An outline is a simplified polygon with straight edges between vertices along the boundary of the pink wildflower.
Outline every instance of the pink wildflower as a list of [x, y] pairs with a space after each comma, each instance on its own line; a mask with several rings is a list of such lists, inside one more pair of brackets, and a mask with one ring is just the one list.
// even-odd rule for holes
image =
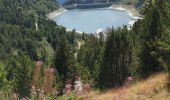
[[68, 80], [65, 86], [65, 91], [67, 95], [69, 95], [71, 91], [71, 86], [73, 85], [71, 85], [69, 80]]
[[36, 64], [36, 66], [42, 66], [43, 65], [43, 61], [37, 61]]
[[53, 73], [55, 72], [54, 68], [49, 68], [49, 70], [52, 74]]
[[132, 81], [133, 79], [130, 75], [127, 79], [128, 81]]
[[26, 98], [22, 98], [21, 100], [28, 100]]

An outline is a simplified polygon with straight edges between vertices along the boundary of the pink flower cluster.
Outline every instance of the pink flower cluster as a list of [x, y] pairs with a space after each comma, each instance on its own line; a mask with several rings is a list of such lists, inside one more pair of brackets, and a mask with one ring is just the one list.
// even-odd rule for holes
[[43, 65], [43, 61], [37, 61], [36, 64], [36, 66], [42, 66]]
[[130, 75], [127, 79], [129, 81], [133, 81], [133, 79]]
[[54, 68], [49, 68], [49, 70], [48, 68], [49, 72], [54, 73], [55, 72]]
[[28, 100], [26, 98], [22, 98], [21, 100]]
[[67, 95], [69, 95], [71, 91], [71, 86], [72, 86], [70, 82], [71, 81], [68, 81], [65, 86], [65, 91]]

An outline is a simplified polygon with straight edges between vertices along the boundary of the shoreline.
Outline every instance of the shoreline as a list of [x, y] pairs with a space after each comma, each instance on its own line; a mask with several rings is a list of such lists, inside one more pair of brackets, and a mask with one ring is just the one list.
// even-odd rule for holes
[[47, 19], [48, 17], [51, 21], [54, 17], [56, 17], [67, 11], [69, 11], [62, 7], [58, 8], [60, 9], [54, 10], [54, 11], [47, 14], [46, 13]]
[[109, 7], [116, 10], [120, 10], [127, 11], [131, 17], [135, 18], [133, 19], [141, 18], [139, 13], [135, 7], [136, 6], [130, 5], [118, 4], [114, 4]]
[[114, 4], [109, 7], [110, 8], [115, 10], [119, 10], [126, 11], [130, 14], [128, 15], [132, 17], [132, 20], [128, 23], [130, 26], [134, 26], [133, 25], [138, 19], [142, 19], [142, 16], [141, 18], [139, 13], [133, 5], [128, 5], [118, 4]]
[[[142, 16], [141, 18], [139, 13], [133, 5], [129, 5], [117, 4], [113, 4], [109, 7], [106, 8], [117, 10], [127, 11], [132, 18], [132, 19], [128, 24], [131, 26], [129, 27], [133, 26], [133, 25], [138, 19], [142, 19]], [[66, 12], [67, 10], [68, 12], [68, 10], [62, 7], [50, 13], [46, 14], [47, 18], [50, 18], [48, 19], [53, 20], [53, 18], [58, 16]], [[101, 29], [99, 30], [98, 28], [94, 34], [97, 33], [97, 35], [100, 31], [101, 33]], [[66, 27], [66, 31], [70, 32], [74, 29], [67, 29]], [[81, 34], [84, 32], [76, 30], [77, 33]], [[105, 32], [106, 29], [102, 29], [102, 32]], [[87, 33], [89, 32], [85, 32], [83, 33]]]

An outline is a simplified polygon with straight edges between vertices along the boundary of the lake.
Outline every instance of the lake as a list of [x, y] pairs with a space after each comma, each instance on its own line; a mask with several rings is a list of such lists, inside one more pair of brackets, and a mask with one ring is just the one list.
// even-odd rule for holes
[[53, 19], [58, 25], [62, 25], [66, 27], [68, 29], [76, 29], [76, 31], [86, 32], [91, 33], [95, 33], [97, 31], [101, 30], [105, 30], [109, 27], [120, 27], [124, 25], [127, 25], [129, 27], [133, 24], [134, 20], [129, 14], [126, 10], [119, 10], [108, 8], [97, 8], [93, 9], [77, 9], [69, 10], [63, 13], [58, 16], [54, 17]]

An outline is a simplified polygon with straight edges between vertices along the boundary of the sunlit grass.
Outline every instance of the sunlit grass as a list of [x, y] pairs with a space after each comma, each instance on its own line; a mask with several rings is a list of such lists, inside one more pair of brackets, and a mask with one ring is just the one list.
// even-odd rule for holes
[[140, 81], [134, 84], [129, 87], [126, 87], [118, 89], [112, 89], [100, 94], [100, 93], [93, 92], [89, 95], [92, 95], [91, 98], [95, 98], [97, 100], [113, 100], [119, 98], [117, 99], [124, 100], [155, 100], [170, 100], [170, 95], [166, 89], [167, 81], [168, 74], [164, 73], [159, 73], [161, 74], [154, 75], [147, 79], [142, 81]]

